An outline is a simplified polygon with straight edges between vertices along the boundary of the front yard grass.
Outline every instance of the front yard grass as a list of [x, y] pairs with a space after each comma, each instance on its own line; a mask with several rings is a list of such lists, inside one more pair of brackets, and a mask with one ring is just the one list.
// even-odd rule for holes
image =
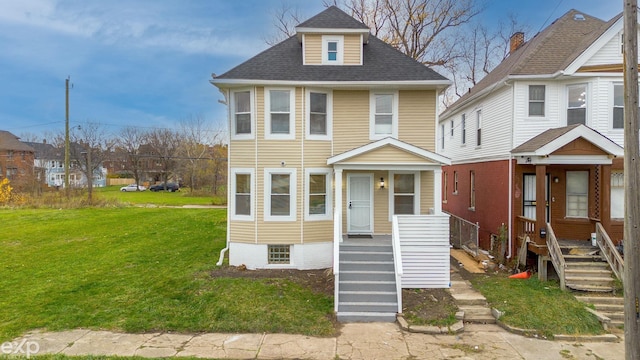
[[333, 298], [321, 296], [292, 282], [273, 283], [266, 279], [211, 277], [220, 251], [225, 245], [226, 227], [226, 209], [184, 209], [123, 207], [119, 208], [89, 208], [60, 210], [40, 209], [0, 210], [3, 221], [0, 233], [0, 288], [2, 292], [0, 299], [0, 344], [33, 329], [58, 330], [80, 328], [102, 329], [131, 332], [165, 331], [188, 332], [249, 332], [294, 333], [320, 336], [333, 335], [335, 331], [331, 318]]
[[507, 274], [498, 274], [496, 275], [476, 275], [471, 278], [472, 285], [484, 295], [490, 305], [504, 313], [500, 320], [506, 324], [522, 329], [533, 330], [538, 334], [547, 337], [551, 337], [555, 334], [588, 335], [604, 334], [602, 326], [594, 315], [585, 310], [585, 304], [575, 299], [571, 292], [560, 290], [558, 283], [553, 281], [543, 282], [534, 277], [527, 279], [509, 279]]

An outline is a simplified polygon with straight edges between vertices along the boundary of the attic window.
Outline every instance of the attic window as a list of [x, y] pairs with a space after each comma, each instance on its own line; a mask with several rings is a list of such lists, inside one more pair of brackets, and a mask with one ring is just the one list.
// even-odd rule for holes
[[582, 14], [575, 14], [574, 16], [574, 20], [579, 21], [584, 21], [586, 20], [584, 15]]
[[343, 65], [343, 52], [344, 36], [335, 36], [322, 36], [322, 64], [329, 65]]

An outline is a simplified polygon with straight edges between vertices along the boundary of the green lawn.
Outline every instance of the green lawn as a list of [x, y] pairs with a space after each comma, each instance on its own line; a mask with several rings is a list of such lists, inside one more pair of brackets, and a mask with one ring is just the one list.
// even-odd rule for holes
[[121, 186], [109, 186], [102, 188], [95, 188], [96, 195], [106, 199], [115, 199], [124, 204], [152, 204], [164, 206], [202, 205], [218, 205], [226, 203], [226, 198], [218, 196], [195, 196], [187, 188], [177, 192], [168, 192], [162, 191], [156, 192], [152, 192], [148, 190], [140, 192], [124, 192], [120, 191]]
[[[195, 332], [278, 332], [317, 335], [331, 335], [335, 331], [328, 316], [333, 310], [333, 299], [315, 294], [287, 281], [274, 282], [266, 279], [219, 278], [210, 276], [220, 251], [225, 245], [226, 209], [124, 208], [91, 208], [60, 210], [39, 209], [1, 210], [2, 226], [0, 233], [0, 295], [0, 343], [32, 329], [58, 330], [80, 328], [106, 329], [133, 332], [160, 331]], [[171, 196], [175, 193], [122, 194]]]

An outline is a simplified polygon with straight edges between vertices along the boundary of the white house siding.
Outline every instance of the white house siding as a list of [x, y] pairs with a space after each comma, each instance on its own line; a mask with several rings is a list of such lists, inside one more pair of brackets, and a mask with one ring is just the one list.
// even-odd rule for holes
[[621, 32], [619, 32], [611, 39], [599, 50], [589, 59], [585, 62], [584, 66], [604, 65], [609, 64], [621, 64], [622, 62], [621, 42], [620, 40]]
[[624, 129], [613, 129], [613, 98], [614, 84], [622, 84], [623, 80], [622, 76], [613, 76], [611, 77], [603, 77], [595, 78], [592, 83], [593, 115], [591, 118], [591, 127], [621, 146], [624, 144]]
[[[560, 108], [564, 109], [567, 107], [559, 104], [565, 104], [565, 85], [558, 85], [557, 82], [532, 82], [520, 81], [514, 83], [515, 118], [514, 121], [514, 140], [513, 149], [550, 128], [556, 128], [566, 125], [566, 115], [559, 113]], [[541, 117], [529, 117], [528, 113], [529, 89], [529, 85], [545, 85], [545, 116]]]

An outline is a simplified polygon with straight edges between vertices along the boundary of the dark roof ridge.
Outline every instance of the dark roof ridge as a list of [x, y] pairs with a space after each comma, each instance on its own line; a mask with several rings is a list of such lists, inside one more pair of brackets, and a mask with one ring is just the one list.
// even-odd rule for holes
[[323, 28], [346, 29], [358, 29], [367, 30], [371, 29], [365, 24], [351, 16], [335, 5], [331, 5], [323, 11], [297, 25], [296, 28]]

